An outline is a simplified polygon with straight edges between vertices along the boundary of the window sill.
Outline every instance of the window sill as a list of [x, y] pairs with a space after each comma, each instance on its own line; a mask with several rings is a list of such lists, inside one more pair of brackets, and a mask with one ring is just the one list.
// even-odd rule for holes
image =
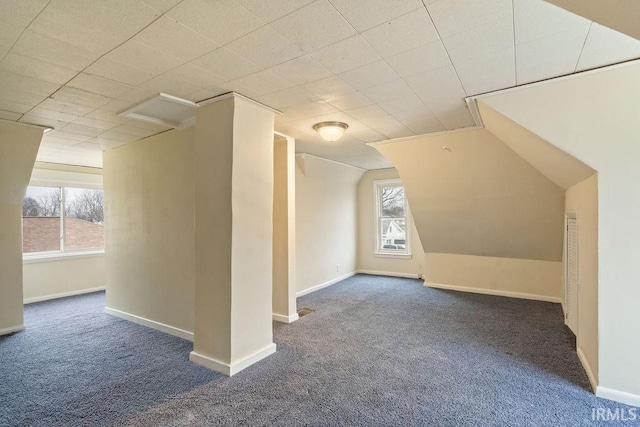
[[377, 252], [373, 254], [375, 257], [384, 258], [406, 259], [412, 259], [412, 255], [411, 254], [391, 253], [381, 252]]
[[101, 250], [87, 251], [69, 252], [45, 253], [23, 254], [23, 264], [25, 264], [55, 262], [60, 261], [81, 259], [86, 258], [91, 258], [103, 256], [105, 252], [102, 248]]

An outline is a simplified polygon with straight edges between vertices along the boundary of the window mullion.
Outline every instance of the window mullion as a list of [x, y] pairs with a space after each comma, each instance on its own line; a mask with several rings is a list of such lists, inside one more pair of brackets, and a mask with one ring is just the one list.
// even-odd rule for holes
[[65, 226], [64, 222], [65, 218], [65, 208], [66, 204], [65, 197], [65, 187], [60, 187], [61, 194], [60, 201], [61, 206], [60, 207], [60, 222], [61, 220], [60, 227], [61, 232], [60, 235], [60, 244], [61, 252], [65, 252]]

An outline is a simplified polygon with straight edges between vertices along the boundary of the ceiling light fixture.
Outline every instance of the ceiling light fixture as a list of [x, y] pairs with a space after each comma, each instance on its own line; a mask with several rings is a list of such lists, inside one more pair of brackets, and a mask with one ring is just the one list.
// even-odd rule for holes
[[340, 139], [348, 128], [348, 126], [346, 123], [334, 121], [330, 121], [326, 122], [321, 122], [313, 125], [313, 129], [324, 139], [327, 141], [334, 142]]

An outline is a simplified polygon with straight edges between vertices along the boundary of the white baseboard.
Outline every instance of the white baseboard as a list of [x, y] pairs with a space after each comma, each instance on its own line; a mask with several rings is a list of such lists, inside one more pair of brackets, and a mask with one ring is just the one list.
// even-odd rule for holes
[[589, 361], [584, 353], [581, 348], [577, 348], [577, 353], [578, 357], [584, 368], [586, 372], [591, 385], [592, 389], [595, 393], [598, 387], [598, 382], [596, 377], [589, 362]]
[[602, 398], [637, 407], [640, 407], [640, 395], [635, 394], [621, 391], [605, 387], [598, 386], [595, 392], [596, 396]]
[[303, 290], [296, 293], [296, 297], [298, 297], [306, 295], [321, 289], [332, 285], [353, 276], [358, 273], [355, 271], [352, 272], [337, 278]]
[[22, 331], [26, 329], [26, 327], [24, 324], [20, 325], [19, 325], [11, 327], [0, 329], [0, 336], [5, 335], [6, 335]]
[[105, 307], [105, 313], [154, 329], [177, 337], [191, 341], [194, 341], [193, 332], [184, 330], [168, 325], [145, 318], [125, 312], [113, 308]]
[[210, 357], [192, 351], [189, 356], [190, 361], [204, 367], [228, 376], [232, 376], [261, 360], [276, 352], [276, 343], [271, 343], [271, 344], [251, 355], [239, 361], [228, 364], [219, 361]]
[[357, 270], [357, 274], [362, 274], [382, 276], [397, 277], [418, 279], [421, 277], [417, 274], [410, 273], [394, 272], [383, 271], [367, 270]]
[[524, 293], [499, 290], [454, 285], [430, 283], [425, 281], [423, 286], [440, 289], [473, 293], [507, 297], [524, 299], [533, 300], [556, 303], [561, 303], [562, 298], [549, 296]]
[[61, 298], [97, 292], [106, 290], [105, 285], [100, 287], [91, 288], [61, 293], [42, 296], [29, 298], [25, 298], [23, 302], [25, 304], [27, 304], [44, 301]]
[[299, 317], [297, 313], [294, 314], [289, 316], [273, 313], [272, 315], [272, 319], [279, 322], [286, 323], [291, 323], [299, 319]]

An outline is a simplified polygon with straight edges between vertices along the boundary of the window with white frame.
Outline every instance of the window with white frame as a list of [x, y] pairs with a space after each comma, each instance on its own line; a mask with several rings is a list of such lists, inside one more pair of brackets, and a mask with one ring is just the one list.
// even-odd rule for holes
[[104, 249], [104, 228], [103, 191], [99, 189], [65, 187], [29, 186], [23, 202], [23, 254], [52, 254], [70, 252], [100, 251]]
[[410, 233], [407, 231], [410, 230], [408, 207], [405, 195], [405, 191], [400, 180], [385, 180], [381, 181], [374, 181], [374, 185], [376, 212], [376, 254], [394, 256], [410, 256]]

